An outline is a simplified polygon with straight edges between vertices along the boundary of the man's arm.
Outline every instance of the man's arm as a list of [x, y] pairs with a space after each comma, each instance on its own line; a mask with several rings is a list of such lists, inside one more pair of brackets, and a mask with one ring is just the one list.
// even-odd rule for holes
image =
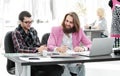
[[27, 47], [27, 45], [26, 45], [22, 36], [19, 31], [16, 31], [12, 33], [12, 38], [14, 46], [16, 52], [23, 53], [33, 53], [37, 52], [37, 51], [36, 47]]

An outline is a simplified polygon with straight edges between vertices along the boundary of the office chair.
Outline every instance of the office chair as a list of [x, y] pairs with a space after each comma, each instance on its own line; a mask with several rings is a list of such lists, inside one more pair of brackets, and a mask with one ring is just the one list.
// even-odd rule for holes
[[47, 43], [50, 33], [46, 33], [42, 36], [41, 45], [47, 45]]
[[[14, 46], [12, 40], [12, 31], [8, 31], [10, 32], [7, 32], [5, 36], [4, 43], [5, 53], [15, 53], [14, 48]], [[15, 75], [15, 63], [12, 61], [8, 59], [7, 60], [7, 66], [6, 64], [7, 72], [10, 74]]]
[[[12, 31], [8, 31], [10, 32], [7, 32], [5, 36], [4, 43], [5, 53], [17, 53], [14, 51], [14, 47], [12, 39]], [[7, 72], [10, 74], [15, 75], [15, 63], [12, 61], [8, 59], [7, 60], [7, 64], [6, 69], [7, 67]], [[34, 76], [44, 76], [45, 74], [45, 72], [43, 71], [39, 71], [37, 72], [36, 72]]]

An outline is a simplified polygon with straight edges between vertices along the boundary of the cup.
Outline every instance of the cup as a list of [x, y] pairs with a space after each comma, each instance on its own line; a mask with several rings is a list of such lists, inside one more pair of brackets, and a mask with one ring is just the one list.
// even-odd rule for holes
[[91, 29], [91, 26], [89, 26], [89, 29]]
[[47, 56], [47, 50], [43, 50], [42, 52], [42, 56]]

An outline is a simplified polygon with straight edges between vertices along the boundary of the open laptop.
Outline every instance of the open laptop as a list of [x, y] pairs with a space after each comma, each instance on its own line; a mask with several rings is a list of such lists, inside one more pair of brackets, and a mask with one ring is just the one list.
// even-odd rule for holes
[[83, 52], [79, 52], [80, 55], [85, 56], [97, 56], [110, 55], [112, 52], [113, 45], [114, 43], [114, 38], [94, 38], [92, 42], [92, 45], [90, 50], [88, 51]]

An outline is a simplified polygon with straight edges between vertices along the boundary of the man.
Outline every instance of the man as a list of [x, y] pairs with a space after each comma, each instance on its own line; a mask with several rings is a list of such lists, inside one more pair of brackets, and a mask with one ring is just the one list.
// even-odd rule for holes
[[[91, 45], [91, 42], [87, 37], [84, 32], [80, 27], [80, 24], [79, 19], [76, 13], [75, 12], [71, 12], [66, 14], [62, 23], [62, 26], [54, 27], [53, 27], [49, 37], [47, 45], [49, 50], [51, 51], [55, 51], [61, 53], [65, 53], [65, 52], [74, 50], [75, 52], [79, 52], [84, 51], [90, 49]], [[67, 65], [71, 75], [74, 76], [80, 75], [83, 76], [84, 74], [83, 68], [84, 69], [83, 65], [79, 63], [80, 64], [69, 64]], [[70, 50], [67, 49], [72, 49]], [[81, 44], [82, 42], [82, 46]]]
[[[19, 19], [20, 23], [13, 33], [12, 32], [12, 37], [14, 46], [14, 50], [18, 53], [33, 53], [42, 52], [43, 50], [47, 50], [47, 47], [44, 45], [40, 45], [40, 43], [39, 39], [37, 35], [37, 31], [32, 27], [31, 26], [31, 25], [33, 21], [31, 17], [31, 14], [27, 11], [22, 11], [19, 15]], [[37, 71], [43, 71], [44, 73], [44, 75], [43, 76], [61, 76], [61, 75], [63, 72], [63, 68], [61, 66], [57, 65], [45, 65], [39, 66], [35, 65], [37, 66], [31, 66], [31, 72], [32, 70], [31, 75], [32, 76], [39, 76], [38, 74], [35, 74], [39, 72]], [[43, 75], [39, 75], [41, 76]]]

